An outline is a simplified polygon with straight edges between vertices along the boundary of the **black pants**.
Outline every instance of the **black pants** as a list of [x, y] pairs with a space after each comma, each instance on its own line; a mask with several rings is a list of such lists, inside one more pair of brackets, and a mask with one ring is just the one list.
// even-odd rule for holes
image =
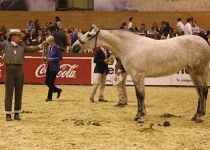
[[6, 114], [11, 114], [12, 110], [12, 101], [14, 89], [15, 89], [15, 100], [14, 109], [15, 113], [19, 113], [21, 110], [22, 99], [22, 95], [24, 80], [24, 75], [22, 67], [22, 65], [6, 64], [5, 84], [5, 108]]
[[50, 67], [47, 68], [46, 77], [45, 84], [49, 87], [47, 99], [52, 99], [53, 92], [54, 93], [59, 92], [60, 89], [55, 86], [54, 83], [56, 79], [56, 75], [58, 74], [58, 71], [52, 71], [48, 68]]

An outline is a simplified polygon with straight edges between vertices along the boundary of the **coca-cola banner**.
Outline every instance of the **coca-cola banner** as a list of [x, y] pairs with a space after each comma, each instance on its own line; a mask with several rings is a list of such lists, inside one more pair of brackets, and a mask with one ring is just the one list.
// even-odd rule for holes
[[[91, 63], [92, 59], [90, 58], [73, 58], [69, 57], [71, 58], [65, 58], [61, 61], [60, 66], [60, 70], [57, 76], [56, 83], [59, 84], [80, 84], [87, 85], [91, 84]], [[24, 67], [23, 65], [25, 78], [25, 83], [44, 84], [45, 78], [46, 69], [46, 65], [44, 61], [40, 58], [28, 57], [29, 58], [25, 58]], [[4, 82], [5, 67], [5, 63], [0, 62], [0, 82]]]

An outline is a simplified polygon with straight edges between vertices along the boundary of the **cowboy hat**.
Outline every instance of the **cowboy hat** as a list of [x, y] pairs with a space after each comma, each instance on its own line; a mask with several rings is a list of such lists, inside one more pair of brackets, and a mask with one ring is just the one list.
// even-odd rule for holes
[[8, 38], [12, 35], [16, 35], [17, 34], [21, 36], [22, 37], [26, 36], [25, 35], [23, 32], [22, 33], [20, 29], [10, 29], [9, 32], [6, 33], [6, 35]]

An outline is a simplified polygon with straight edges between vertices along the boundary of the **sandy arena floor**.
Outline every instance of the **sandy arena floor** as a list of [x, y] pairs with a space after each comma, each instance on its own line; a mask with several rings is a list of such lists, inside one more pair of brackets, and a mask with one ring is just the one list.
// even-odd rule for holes
[[[106, 87], [105, 91], [105, 95], [109, 102], [107, 103], [90, 103], [88, 98], [91, 90], [90, 86], [60, 86], [63, 90], [61, 97], [58, 101], [55, 97], [53, 102], [45, 102], [47, 87], [38, 85], [25, 85], [23, 97], [23, 112], [21, 115], [22, 119], [20, 122], [16, 121], [8, 122], [5, 121], [4, 106], [4, 85], [0, 85], [0, 110], [0, 150], [210, 150], [210, 103], [207, 104], [207, 112], [205, 122], [201, 124], [196, 124], [190, 120], [196, 110], [197, 104], [197, 97], [194, 88], [158, 87], [146, 87], [146, 101], [147, 115], [145, 123], [141, 125], [134, 122], [133, 119], [137, 111], [137, 106], [133, 86], [128, 86], [128, 106], [124, 108], [118, 108], [114, 107], [118, 99], [116, 89], [111, 86]], [[163, 125], [164, 121], [168, 121], [171, 126], [165, 127]], [[163, 114], [172, 114], [164, 117]]]

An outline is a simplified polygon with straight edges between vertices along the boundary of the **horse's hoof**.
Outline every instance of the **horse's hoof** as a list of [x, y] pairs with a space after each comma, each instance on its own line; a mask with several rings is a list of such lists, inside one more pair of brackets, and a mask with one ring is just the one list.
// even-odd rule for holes
[[137, 121], [138, 121], [138, 119], [140, 118], [136, 117], [132, 120]]
[[197, 118], [195, 120], [196, 123], [203, 123], [204, 119], [204, 116], [197, 116]]
[[196, 119], [198, 116], [197, 112], [191, 119], [191, 121], [196, 121]]
[[138, 118], [137, 122], [140, 123], [144, 123], [144, 119], [145, 118], [141, 117], [139, 118]]
[[194, 121], [197, 123], [203, 123], [204, 120], [200, 118], [198, 118]]

